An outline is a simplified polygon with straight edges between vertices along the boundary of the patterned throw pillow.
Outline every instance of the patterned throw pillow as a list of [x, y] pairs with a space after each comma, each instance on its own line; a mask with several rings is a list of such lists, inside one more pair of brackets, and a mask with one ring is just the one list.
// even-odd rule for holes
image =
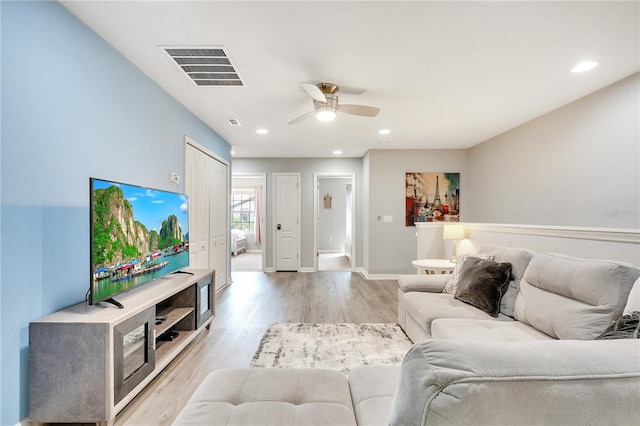
[[455, 267], [451, 277], [445, 286], [442, 292], [448, 294], [455, 295], [457, 288], [459, 279], [460, 271], [466, 259], [473, 257], [478, 258], [484, 260], [494, 260], [495, 256], [490, 254], [464, 254], [459, 256]]

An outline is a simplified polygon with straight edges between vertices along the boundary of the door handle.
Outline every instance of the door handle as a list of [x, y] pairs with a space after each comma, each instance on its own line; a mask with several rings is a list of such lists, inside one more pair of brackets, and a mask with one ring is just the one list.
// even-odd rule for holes
[[281, 230], [281, 224], [277, 224], [277, 230]]

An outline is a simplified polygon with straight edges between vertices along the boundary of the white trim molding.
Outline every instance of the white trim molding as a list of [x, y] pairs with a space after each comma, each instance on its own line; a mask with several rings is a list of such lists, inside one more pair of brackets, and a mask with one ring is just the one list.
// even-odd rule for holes
[[397, 280], [401, 274], [369, 274], [365, 269], [361, 267], [357, 267], [355, 271], [355, 272], [360, 274], [364, 279], [369, 280]]
[[550, 237], [614, 242], [623, 243], [640, 244], [640, 230], [619, 228], [597, 228], [558, 226], [536, 225], [508, 224], [473, 223], [464, 223], [465, 227], [469, 230], [527, 235]]
[[[526, 248], [535, 252], [561, 253], [570, 256], [595, 259], [606, 259], [630, 263], [636, 265], [640, 264], [640, 230], [624, 228], [605, 228], [541, 225], [484, 223], [463, 222], [468, 238], [458, 241], [458, 253], [474, 253], [484, 245]], [[444, 244], [442, 237], [443, 222], [416, 224], [417, 236], [417, 258], [448, 258], [451, 254], [451, 244]]]

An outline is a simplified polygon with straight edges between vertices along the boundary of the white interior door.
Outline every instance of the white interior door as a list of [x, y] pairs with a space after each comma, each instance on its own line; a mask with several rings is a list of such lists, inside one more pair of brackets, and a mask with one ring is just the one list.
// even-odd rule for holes
[[300, 196], [299, 191], [299, 174], [274, 174], [275, 188], [275, 236], [276, 254], [275, 265], [276, 271], [298, 271], [299, 267], [299, 219], [300, 211], [299, 200]]
[[228, 254], [227, 246], [228, 224], [228, 188], [229, 184], [228, 165], [218, 160], [201, 148], [194, 142], [189, 140], [185, 148], [186, 168], [185, 185], [187, 194], [189, 198], [189, 224], [190, 268], [215, 269], [216, 275], [216, 290], [227, 284]]

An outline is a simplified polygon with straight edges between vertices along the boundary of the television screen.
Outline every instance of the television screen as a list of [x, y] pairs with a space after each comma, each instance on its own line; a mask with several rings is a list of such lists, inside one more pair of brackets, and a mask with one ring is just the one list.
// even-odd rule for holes
[[93, 304], [100, 301], [109, 300], [116, 304], [112, 297], [117, 294], [128, 291], [149, 281], [189, 266], [188, 239], [188, 200], [186, 195], [182, 194], [103, 180], [92, 178], [90, 182], [91, 262], [91, 285], [89, 302]]

